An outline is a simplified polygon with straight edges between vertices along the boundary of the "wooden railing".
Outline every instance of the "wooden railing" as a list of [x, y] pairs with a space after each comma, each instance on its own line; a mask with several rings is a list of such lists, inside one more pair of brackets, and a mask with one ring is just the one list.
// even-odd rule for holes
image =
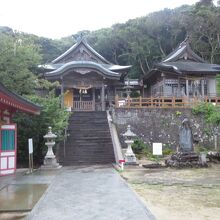
[[183, 98], [171, 97], [152, 97], [142, 98], [144, 97], [132, 98], [129, 97], [125, 98], [121, 98], [117, 95], [115, 98], [115, 107], [118, 108], [192, 108], [197, 104], [201, 102], [207, 102], [211, 103], [220, 104], [220, 97], [204, 97], [204, 99], [194, 98], [189, 98], [181, 97]]
[[73, 104], [73, 110], [76, 111], [92, 111], [94, 110], [93, 107], [94, 109], [93, 105], [93, 101], [74, 101]]

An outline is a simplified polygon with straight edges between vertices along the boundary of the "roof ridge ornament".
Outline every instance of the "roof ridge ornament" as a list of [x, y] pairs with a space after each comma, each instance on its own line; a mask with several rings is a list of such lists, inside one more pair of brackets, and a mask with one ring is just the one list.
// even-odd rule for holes
[[182, 43], [181, 41], [179, 48], [180, 48], [185, 45], [189, 44], [189, 40], [190, 38], [188, 34]]
[[87, 43], [86, 35], [84, 33], [80, 33], [80, 34], [77, 38], [77, 43], [83, 41]]

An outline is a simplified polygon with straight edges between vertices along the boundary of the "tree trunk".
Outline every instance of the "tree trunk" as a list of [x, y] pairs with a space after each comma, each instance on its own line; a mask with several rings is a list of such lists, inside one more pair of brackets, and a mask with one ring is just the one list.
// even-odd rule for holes
[[159, 48], [164, 58], [165, 56], [166, 58], [166, 55], [162, 47], [159, 37], [157, 37], [158, 45], [159, 43]]
[[138, 61], [140, 65], [141, 70], [142, 70], [144, 76], [146, 73], [146, 71], [145, 71], [142, 63], [140, 58], [139, 57]]

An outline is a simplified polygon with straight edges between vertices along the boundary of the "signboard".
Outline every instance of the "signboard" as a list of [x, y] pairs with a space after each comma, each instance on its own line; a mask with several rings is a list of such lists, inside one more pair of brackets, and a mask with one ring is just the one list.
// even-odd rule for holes
[[28, 140], [29, 154], [32, 154], [33, 152], [33, 140], [34, 139], [30, 138]]
[[31, 138], [29, 138], [28, 141], [29, 156], [29, 173], [32, 173], [33, 171], [33, 139]]
[[153, 155], [162, 155], [162, 143], [153, 143]]

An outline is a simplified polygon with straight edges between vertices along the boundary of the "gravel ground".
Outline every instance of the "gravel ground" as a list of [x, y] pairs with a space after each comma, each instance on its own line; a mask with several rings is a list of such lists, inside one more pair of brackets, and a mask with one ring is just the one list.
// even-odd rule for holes
[[126, 179], [129, 184], [144, 200], [147, 206], [158, 220], [210, 220], [220, 220], [220, 165], [213, 165], [208, 168], [194, 169], [172, 169], [168, 168], [156, 169], [146, 169], [138, 166], [132, 167], [126, 167], [124, 171], [121, 174], [124, 179]]

